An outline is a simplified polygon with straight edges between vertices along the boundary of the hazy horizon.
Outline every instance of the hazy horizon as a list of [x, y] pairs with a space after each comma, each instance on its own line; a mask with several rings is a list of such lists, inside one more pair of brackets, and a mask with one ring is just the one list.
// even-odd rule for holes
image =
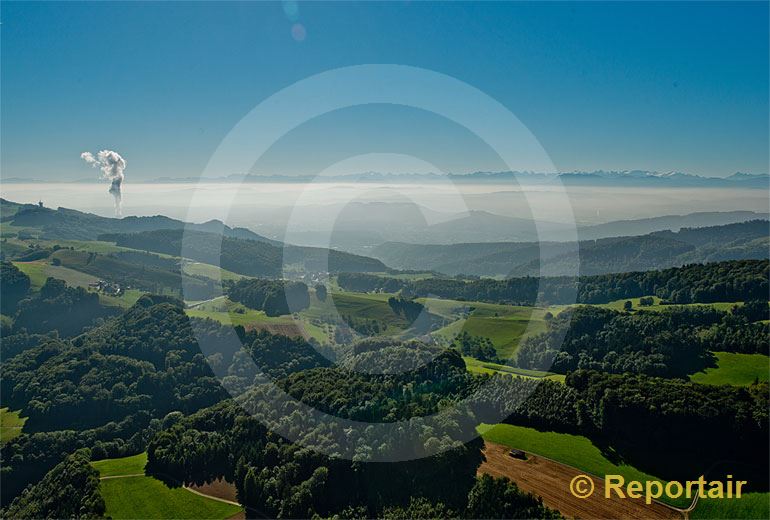
[[[404, 204], [412, 204], [420, 212], [409, 218], [432, 225], [462, 217], [470, 212], [480, 212], [515, 219], [532, 219], [529, 203], [548, 208], [546, 223], [567, 224], [573, 220], [579, 226], [663, 216], [707, 212], [751, 211], [761, 213], [769, 212], [767, 190], [757, 189], [597, 187], [566, 187], [571, 207], [558, 207], [560, 188], [553, 186], [526, 186], [461, 183], [336, 183], [127, 183], [123, 189], [123, 216], [163, 215], [192, 222], [204, 222], [222, 216], [222, 207], [229, 207], [227, 224], [246, 228], [272, 238], [283, 239], [289, 222], [294, 233], [312, 234], [341, 229], [376, 227], [380, 221], [364, 222], [356, 209], [361, 204], [382, 204], [380, 217], [366, 211], [366, 218], [390, 218], [395, 221], [404, 218]], [[2, 186], [2, 197], [13, 202], [34, 203], [41, 201], [50, 208], [63, 207], [110, 217], [114, 216], [113, 203], [104, 184], [76, 183], [30, 184], [10, 183]], [[196, 204], [191, 205], [197, 191]]]

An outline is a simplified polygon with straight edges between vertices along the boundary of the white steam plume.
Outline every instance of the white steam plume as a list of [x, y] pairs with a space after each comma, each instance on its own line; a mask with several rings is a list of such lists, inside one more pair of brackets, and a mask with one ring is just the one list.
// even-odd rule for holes
[[93, 167], [99, 167], [102, 173], [102, 178], [111, 182], [109, 193], [113, 195], [115, 202], [115, 215], [121, 217], [121, 203], [122, 199], [121, 188], [124, 178], [124, 171], [126, 167], [126, 162], [121, 155], [116, 152], [109, 150], [102, 150], [97, 153], [95, 157], [91, 152], [83, 152], [80, 157]]

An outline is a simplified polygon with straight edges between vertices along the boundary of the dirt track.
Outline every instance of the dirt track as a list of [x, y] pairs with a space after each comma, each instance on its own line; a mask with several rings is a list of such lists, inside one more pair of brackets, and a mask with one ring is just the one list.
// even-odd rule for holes
[[594, 478], [595, 490], [590, 498], [580, 499], [572, 495], [569, 490], [570, 481], [576, 476], [581, 474], [580, 470], [527, 453], [527, 461], [512, 458], [508, 454], [510, 448], [497, 444], [485, 441], [486, 447], [484, 451], [486, 460], [479, 468], [479, 473], [486, 473], [496, 477], [505, 476], [511, 479], [523, 490], [542, 497], [545, 505], [553, 509], [559, 510], [565, 517], [585, 519], [682, 519], [683, 515], [677, 511], [659, 503], [646, 504], [642, 499], [621, 499], [616, 497], [604, 499], [604, 486], [602, 480]]

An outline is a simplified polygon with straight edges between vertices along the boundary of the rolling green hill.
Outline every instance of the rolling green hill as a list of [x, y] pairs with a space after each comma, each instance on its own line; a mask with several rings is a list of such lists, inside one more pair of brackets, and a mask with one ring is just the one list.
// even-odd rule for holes
[[717, 363], [716, 367], [708, 368], [689, 377], [691, 381], [702, 384], [747, 386], [752, 384], [770, 379], [770, 357], [760, 354], [746, 354], [727, 352], [715, 352]]

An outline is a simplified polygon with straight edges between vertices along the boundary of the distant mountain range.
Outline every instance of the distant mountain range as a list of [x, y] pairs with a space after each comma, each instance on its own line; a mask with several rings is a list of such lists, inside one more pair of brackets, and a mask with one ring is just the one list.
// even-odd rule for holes
[[473, 243], [446, 245], [429, 245], [398, 243], [385, 243], [371, 250], [370, 254], [393, 268], [413, 270], [428, 269], [451, 275], [462, 274], [484, 276], [536, 276], [540, 273], [550, 276], [579, 273], [585, 275], [648, 270], [679, 266], [690, 263], [740, 259], [765, 259], [770, 257], [770, 222], [766, 220], [754, 220], [746, 222], [699, 228], [684, 228], [676, 232], [666, 230], [639, 236], [627, 236], [589, 240], [582, 240], [578, 243], [550, 242], [527, 242]]
[[[319, 182], [336, 182], [419, 183], [449, 180], [461, 183], [507, 183], [515, 181], [522, 184], [532, 185], [560, 183], [567, 186], [672, 187], [735, 188], [770, 189], [770, 175], [738, 172], [726, 177], [706, 177], [680, 172], [661, 172], [641, 170], [625, 170], [617, 171], [595, 170], [552, 173], [524, 172], [513, 171], [438, 174], [430, 173], [394, 173], [364, 172], [352, 174], [321, 177], [253, 174], [235, 174], [219, 177], [183, 177], [179, 178], [167, 177], [136, 181], [144, 183], [251, 182], [277, 182], [304, 183], [310, 181]], [[47, 181], [12, 177], [2, 179], [4, 183], [97, 182], [97, 179], [81, 179], [70, 181]]]

